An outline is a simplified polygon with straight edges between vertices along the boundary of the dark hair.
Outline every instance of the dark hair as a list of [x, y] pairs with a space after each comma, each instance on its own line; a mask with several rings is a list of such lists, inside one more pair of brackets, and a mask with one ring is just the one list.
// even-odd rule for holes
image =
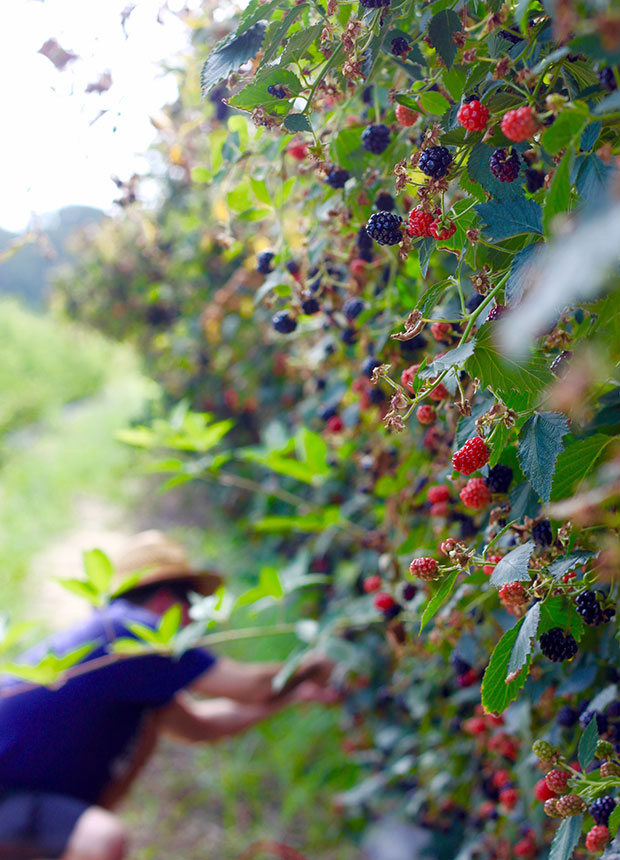
[[173, 594], [177, 598], [179, 602], [189, 603], [189, 593], [196, 591], [196, 585], [195, 580], [188, 578], [189, 579], [165, 580], [134, 587], [119, 595], [119, 597], [141, 606], [146, 604], [160, 589], [165, 589]]

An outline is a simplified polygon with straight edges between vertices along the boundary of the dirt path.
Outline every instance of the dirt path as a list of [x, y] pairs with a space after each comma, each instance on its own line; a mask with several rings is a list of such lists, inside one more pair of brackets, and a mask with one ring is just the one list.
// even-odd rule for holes
[[82, 553], [87, 549], [100, 548], [109, 555], [114, 555], [133, 531], [125, 510], [101, 499], [84, 495], [76, 499], [74, 522], [79, 524], [75, 529], [63, 534], [34, 557], [30, 566], [28, 592], [32, 595], [29, 615], [31, 620], [42, 622], [45, 626], [55, 629], [65, 627], [85, 615], [88, 610], [86, 602], [60, 585], [56, 578], [83, 577]]

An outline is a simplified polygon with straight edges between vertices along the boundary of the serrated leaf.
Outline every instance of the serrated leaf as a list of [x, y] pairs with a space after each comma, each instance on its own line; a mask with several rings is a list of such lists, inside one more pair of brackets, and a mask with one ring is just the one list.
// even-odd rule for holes
[[603, 125], [600, 121], [596, 121], [589, 124], [584, 130], [581, 136], [579, 145], [580, 151], [586, 153], [592, 150], [598, 138]]
[[430, 91], [420, 95], [418, 98], [419, 106], [428, 113], [438, 116], [442, 116], [449, 108], [450, 104], [444, 96], [437, 92]]
[[308, 8], [308, 3], [302, 2], [289, 9], [281, 22], [276, 21], [271, 23], [267, 33], [268, 37], [266, 41], [267, 46], [260, 65], [265, 66], [273, 60], [289, 30], [304, 10]]
[[562, 820], [551, 845], [548, 860], [569, 860], [572, 856], [575, 848], [579, 841], [583, 819], [582, 813], [581, 815], [569, 817]]
[[544, 246], [543, 243], [530, 243], [513, 257], [509, 277], [505, 289], [505, 296], [506, 304], [510, 307], [515, 307], [521, 300], [529, 288], [534, 284], [538, 268], [537, 257]]
[[583, 732], [579, 741], [577, 753], [579, 762], [584, 773], [585, 773], [588, 766], [594, 758], [598, 737], [597, 720], [593, 717], [588, 724]]
[[540, 618], [540, 604], [536, 603], [530, 608], [525, 616], [521, 627], [512, 649], [508, 666], [507, 673], [509, 675], [521, 669], [524, 665], [531, 654], [535, 644], [538, 626]]
[[311, 127], [307, 117], [305, 114], [297, 113], [291, 113], [284, 119], [283, 126], [286, 130], [292, 133], [307, 132], [311, 132]]
[[241, 15], [239, 25], [236, 32], [238, 36], [259, 20], [266, 21], [270, 20], [274, 11], [282, 6], [288, 6], [288, 0], [269, 0], [265, 3], [261, 3], [261, 0], [251, 0]]
[[493, 175], [490, 169], [490, 160], [495, 148], [482, 143], [478, 143], [473, 146], [467, 162], [467, 174], [471, 180], [478, 183], [496, 199], [511, 198], [523, 196], [523, 187], [521, 183], [516, 181], [511, 183], [501, 182]]
[[302, 89], [302, 85], [298, 78], [288, 69], [271, 69], [265, 74], [257, 76], [254, 80], [228, 100], [231, 106], [246, 110], [251, 110], [261, 105], [271, 108], [288, 104], [287, 99], [279, 99], [268, 92], [268, 86], [277, 85], [285, 87], [291, 97], [298, 96]]
[[[524, 619], [521, 619], [515, 626], [507, 631], [498, 642], [492, 654], [483, 678], [481, 690], [481, 699], [484, 709], [489, 713], [501, 714], [515, 698], [527, 679], [527, 672], [524, 667], [515, 679], [506, 683], [508, 666], [513, 647], [521, 629]], [[526, 659], [526, 664], [529, 665], [530, 659], [529, 655]]]
[[572, 552], [567, 558], [561, 559], [556, 559], [547, 569], [547, 574], [558, 580], [576, 567], [584, 564], [592, 557], [593, 553], [589, 551]]
[[518, 457], [522, 470], [545, 503], [549, 502], [555, 466], [559, 453], [564, 449], [563, 438], [569, 431], [568, 421], [563, 413], [553, 412], [537, 413], [526, 421], [522, 428], [519, 436]]
[[605, 450], [613, 442], [613, 437], [602, 434], [596, 434], [583, 440], [573, 441], [558, 457], [552, 487], [551, 500], [555, 501], [563, 499], [576, 492], [581, 484], [590, 473]]
[[584, 200], [590, 201], [599, 198], [606, 190], [609, 181], [614, 172], [613, 166], [604, 162], [594, 153], [579, 155], [575, 162], [575, 170], [572, 178], [579, 194]]
[[420, 370], [418, 375], [422, 378], [426, 379], [434, 377], [445, 370], [454, 367], [461, 368], [469, 357], [473, 354], [475, 343], [475, 338], [458, 346], [439, 357], [423, 370]]
[[525, 516], [533, 517], [537, 516], [541, 506], [538, 496], [532, 487], [529, 481], [523, 481], [511, 489], [509, 493], [508, 498], [511, 508], [511, 519], [518, 521], [523, 520]]
[[541, 137], [541, 143], [545, 150], [551, 155], [555, 155], [562, 149], [567, 146], [576, 136], [580, 135], [586, 123], [588, 118], [586, 114], [573, 111], [564, 111], [557, 116], [554, 123], [545, 130]]
[[493, 201], [486, 203], [478, 204], [474, 207], [484, 224], [483, 232], [494, 242], [525, 233], [542, 234], [542, 210], [539, 204], [532, 200], [524, 197], [511, 199], [506, 201]]
[[503, 557], [497, 564], [491, 576], [490, 581], [491, 585], [498, 587], [511, 582], [518, 581], [525, 581], [530, 580], [529, 565], [530, 557], [534, 549], [534, 542], [530, 540], [524, 544], [516, 548]]
[[460, 32], [462, 28], [460, 19], [456, 12], [450, 9], [444, 9], [434, 15], [429, 24], [428, 29], [428, 35], [430, 43], [436, 50], [449, 71], [456, 57], [458, 48], [453, 38], [455, 34]]
[[581, 639], [584, 629], [584, 623], [581, 617], [577, 612], [574, 605], [563, 596], [557, 595], [544, 601], [541, 607], [541, 618], [539, 628], [539, 636], [551, 629], [555, 627], [559, 627], [570, 632], [577, 641]]
[[449, 574], [441, 583], [438, 589], [425, 606], [422, 616], [420, 626], [420, 633], [445, 602], [451, 593], [453, 589], [460, 571], [456, 570]]
[[441, 297], [447, 288], [446, 284], [441, 282], [437, 282], [424, 291], [415, 308], [421, 311], [423, 317], [428, 317], [430, 313], [438, 303]]
[[612, 838], [615, 837], [618, 832], [620, 825], [620, 805], [617, 805], [615, 809], [612, 812], [609, 818], [608, 827]]
[[568, 149], [562, 158], [554, 173], [547, 193], [544, 200], [543, 221], [545, 232], [548, 233], [551, 222], [555, 215], [568, 211], [570, 207], [571, 189], [570, 175], [573, 163], [574, 153], [572, 149]]
[[304, 27], [290, 37], [280, 58], [279, 66], [284, 67], [303, 57], [308, 48], [319, 38], [323, 28], [323, 24], [316, 24], [308, 27]]
[[233, 37], [215, 47], [203, 65], [201, 73], [201, 90], [204, 96], [218, 83], [233, 72], [238, 70], [243, 64], [257, 55], [262, 46], [265, 34], [266, 26], [264, 22], [259, 21], [237, 36]]

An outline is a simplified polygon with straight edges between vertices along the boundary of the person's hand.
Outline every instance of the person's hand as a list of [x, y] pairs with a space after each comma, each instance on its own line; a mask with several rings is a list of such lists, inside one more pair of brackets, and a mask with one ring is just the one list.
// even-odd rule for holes
[[342, 695], [338, 690], [321, 685], [313, 681], [306, 681], [299, 685], [291, 694], [291, 701], [295, 703], [310, 702], [316, 702], [328, 705], [335, 704], [342, 700]]
[[310, 654], [302, 662], [296, 674], [308, 681], [311, 681], [324, 688], [328, 685], [335, 667], [335, 663], [329, 658], [322, 654]]

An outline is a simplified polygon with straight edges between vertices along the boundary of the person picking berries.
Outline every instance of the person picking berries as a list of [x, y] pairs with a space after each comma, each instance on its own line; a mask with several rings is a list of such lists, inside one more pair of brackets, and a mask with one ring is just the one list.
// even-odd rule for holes
[[85, 620], [25, 653], [21, 661], [37, 665], [47, 653], [66, 654], [91, 646], [86, 655], [53, 687], [38, 686], [15, 678], [0, 678], [0, 857], [4, 860], [124, 860], [128, 855], [128, 835], [119, 817], [113, 811], [153, 752], [159, 737], [166, 734], [190, 743], [210, 742], [240, 733], [289, 704], [307, 701], [331, 703], [338, 699], [328, 685], [334, 664], [321, 654], [310, 655], [279, 690], [273, 689], [280, 663], [241, 663], [193, 646], [179, 655], [143, 649], [133, 653], [114, 649], [114, 642], [137, 638], [135, 629], [156, 630], [163, 615], [172, 607], [179, 606], [183, 625], [189, 621], [190, 594], [209, 595], [221, 584], [221, 577], [211, 572], [192, 569], [181, 545], [157, 531], [147, 531], [131, 538], [117, 562], [117, 573], [125, 579], [135, 572], [131, 586]]

